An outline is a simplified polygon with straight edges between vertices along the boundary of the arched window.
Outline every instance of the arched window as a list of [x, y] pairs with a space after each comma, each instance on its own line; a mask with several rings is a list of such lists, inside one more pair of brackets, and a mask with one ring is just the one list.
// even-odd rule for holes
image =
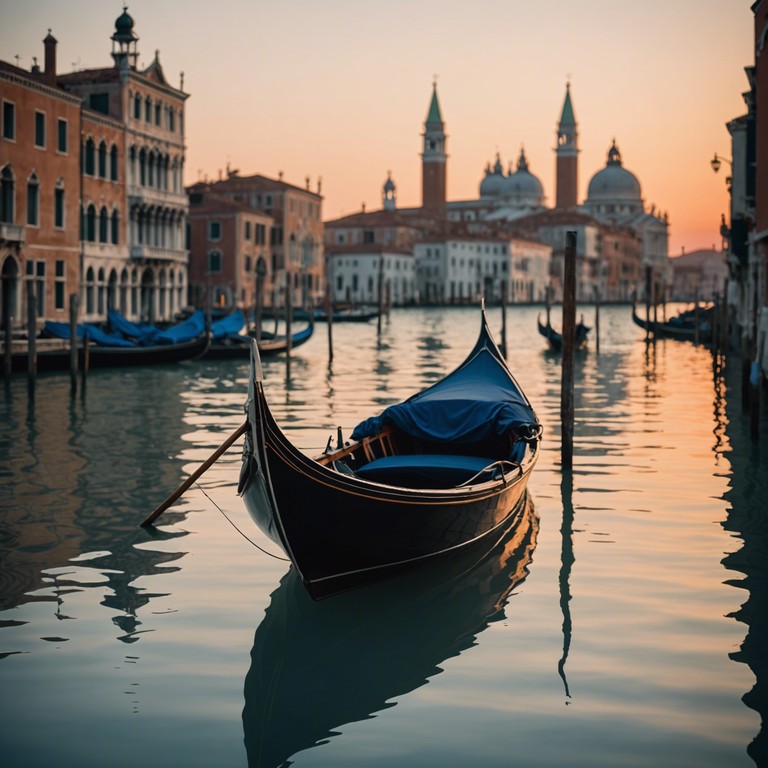
[[14, 200], [15, 194], [14, 175], [10, 165], [6, 165], [2, 170], [0, 177], [0, 222], [14, 224]]
[[152, 118], [152, 102], [150, 97], [146, 95], [145, 102], [145, 122], [151, 122]]
[[96, 210], [94, 205], [90, 204], [87, 209], [86, 217], [85, 238], [88, 242], [95, 242], [96, 238]]
[[31, 226], [39, 226], [39, 181], [34, 171], [28, 179], [27, 188], [27, 224]]
[[151, 187], [155, 185], [155, 170], [156, 156], [154, 151], [151, 151], [148, 156], [148, 165], [147, 184]]
[[99, 214], [99, 243], [108, 243], [108, 235], [109, 221], [106, 207], [102, 207]]
[[139, 182], [141, 186], [146, 186], [146, 180], [147, 176], [146, 171], [146, 162], [147, 160], [146, 151], [143, 147], [139, 153]]
[[112, 214], [111, 219], [111, 242], [116, 245], [119, 244], [119, 214], [117, 209], [115, 209]]
[[100, 268], [98, 274], [97, 294], [98, 302], [98, 314], [103, 317], [104, 313], [105, 276], [103, 268]]
[[138, 120], [141, 119], [141, 96], [137, 93], [134, 97], [134, 108], [133, 117]]
[[110, 150], [110, 179], [113, 181], [118, 181], [118, 151], [117, 146], [113, 144]]
[[84, 173], [91, 176], [95, 175], [95, 144], [92, 138], [89, 137], [86, 141], [84, 155]]
[[89, 267], [86, 273], [86, 314], [91, 315], [94, 313], [95, 306], [94, 297], [94, 282], [95, 278], [93, 268]]
[[105, 141], [103, 140], [99, 143], [98, 152], [98, 176], [101, 178], [107, 178], [107, 147]]

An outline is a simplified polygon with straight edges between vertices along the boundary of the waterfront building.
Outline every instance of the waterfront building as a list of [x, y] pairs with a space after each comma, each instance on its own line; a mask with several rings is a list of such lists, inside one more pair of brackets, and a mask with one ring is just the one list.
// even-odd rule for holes
[[674, 301], [709, 301], [722, 296], [728, 274], [728, 268], [725, 253], [714, 249], [702, 249], [682, 254], [670, 259], [673, 272], [673, 278], [671, 292], [669, 298]]
[[189, 190], [189, 294], [192, 305], [200, 307], [239, 308], [247, 311], [257, 306], [257, 289], [262, 291], [261, 301], [265, 304], [272, 304], [272, 296], [265, 280], [271, 261], [272, 217], [245, 204], [207, 191], [200, 185]]
[[[282, 171], [276, 179], [257, 174], [242, 177], [237, 169], [227, 168], [226, 175], [218, 180], [199, 182], [188, 189], [189, 194], [216, 195], [208, 198], [210, 207], [218, 199], [233, 201], [250, 208], [253, 212], [269, 219], [269, 238], [260, 254], [265, 257], [267, 270], [264, 279], [266, 304], [282, 304], [287, 280], [294, 294], [291, 302], [297, 305], [316, 305], [322, 301], [325, 291], [325, 266], [324, 261], [321, 183], [318, 179], [316, 191], [310, 190], [310, 179], [306, 176], [304, 188], [283, 181]], [[204, 245], [190, 241], [195, 263], [195, 274], [200, 274], [206, 270]], [[235, 254], [223, 250], [222, 259], [235, 260]], [[238, 288], [232, 284], [229, 289], [232, 296], [238, 297]], [[252, 268], [254, 277], [258, 261], [252, 261]], [[260, 219], [263, 224], [267, 226], [266, 220]]]
[[730, 209], [727, 221], [724, 215], [721, 227], [729, 269], [729, 306], [732, 323], [732, 338], [741, 349], [745, 359], [754, 363], [764, 377], [768, 377], [768, 305], [768, 172], [768, 97], [768, 0], [756, 0], [751, 7], [754, 17], [754, 63], [745, 68], [749, 88], [743, 93], [747, 112], [726, 123], [731, 139], [731, 159], [714, 156], [711, 167], [717, 172], [723, 163], [727, 163], [726, 180], [730, 194]]
[[0, 321], [4, 330], [10, 322], [14, 328], [26, 327], [28, 315], [25, 281], [31, 281], [34, 286], [37, 318], [68, 321], [71, 293], [78, 293], [80, 281], [80, 168], [81, 100], [57, 85], [55, 65], [55, 39], [49, 32], [45, 40], [45, 70], [36, 65], [29, 71], [0, 60], [0, 91], [2, 106], [0, 130], [0, 274], [3, 280], [0, 295]]
[[[4, 305], [19, 315], [19, 275], [34, 276], [45, 298], [38, 297], [38, 314], [43, 318], [61, 320], [69, 313], [69, 293], [79, 294], [80, 318], [89, 321], [105, 320], [110, 307], [132, 319], [169, 320], [187, 303], [187, 252], [184, 245], [187, 205], [182, 179], [184, 163], [184, 106], [188, 94], [167, 82], [157, 51], [149, 68], [138, 70], [138, 39], [131, 16], [124, 10], [116, 21], [112, 41], [113, 66], [62, 73], [57, 72], [56, 40], [50, 32], [44, 41], [45, 66], [26, 71], [0, 62], [3, 86], [3, 133], [0, 142], [0, 171], [4, 180], [3, 223], [23, 228], [14, 241], [1, 237]], [[21, 205], [17, 204], [22, 187], [27, 194]], [[26, 190], [38, 186], [39, 194]]]

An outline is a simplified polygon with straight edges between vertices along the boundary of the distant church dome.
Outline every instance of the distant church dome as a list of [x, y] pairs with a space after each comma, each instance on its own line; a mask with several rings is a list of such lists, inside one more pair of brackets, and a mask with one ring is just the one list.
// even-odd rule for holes
[[504, 193], [505, 183], [505, 177], [503, 168], [498, 152], [496, 156], [496, 161], [492, 170], [489, 164], [486, 168], [485, 176], [480, 185], [480, 194], [481, 198], [488, 198], [497, 197]]
[[636, 176], [622, 166], [621, 155], [614, 140], [608, 153], [607, 166], [595, 174], [588, 185], [587, 204], [614, 203], [641, 203], [641, 189], [640, 184]]
[[518, 160], [517, 170], [509, 175], [505, 181], [502, 193], [512, 204], [538, 206], [543, 203], [543, 187], [539, 179], [529, 171], [527, 159], [522, 148]]

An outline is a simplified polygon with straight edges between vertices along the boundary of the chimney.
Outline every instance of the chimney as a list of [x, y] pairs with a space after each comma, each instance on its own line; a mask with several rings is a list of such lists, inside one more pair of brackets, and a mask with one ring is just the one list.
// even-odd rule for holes
[[56, 52], [57, 40], [52, 36], [50, 28], [46, 37], [43, 41], [44, 43], [44, 79], [47, 85], [55, 86], [57, 81], [56, 64]]

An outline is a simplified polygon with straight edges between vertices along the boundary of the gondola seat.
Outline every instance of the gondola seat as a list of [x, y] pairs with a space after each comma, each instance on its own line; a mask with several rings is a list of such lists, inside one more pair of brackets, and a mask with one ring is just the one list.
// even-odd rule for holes
[[475, 475], [495, 463], [494, 459], [474, 456], [443, 454], [408, 454], [382, 457], [369, 462], [356, 470], [357, 477], [375, 482], [412, 488], [448, 488], [456, 486], [469, 480]]

